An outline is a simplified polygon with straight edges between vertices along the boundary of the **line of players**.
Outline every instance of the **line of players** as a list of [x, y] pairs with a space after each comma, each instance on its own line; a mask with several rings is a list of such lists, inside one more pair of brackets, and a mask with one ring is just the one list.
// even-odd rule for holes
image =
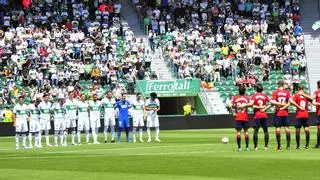
[[[115, 142], [115, 117], [118, 113], [118, 142], [120, 142], [121, 134], [121, 130], [124, 129], [126, 133], [126, 139], [129, 143], [129, 108], [134, 108], [131, 112], [133, 119], [133, 142], [136, 142], [136, 131], [139, 127], [140, 142], [143, 142], [144, 115], [146, 115], [147, 124], [148, 142], [151, 142], [150, 128], [155, 128], [156, 132], [155, 142], [160, 142], [159, 137], [159, 119], [157, 113], [160, 109], [160, 104], [156, 93], [151, 93], [150, 98], [145, 101], [141, 98], [141, 94], [138, 93], [135, 100], [131, 103], [126, 99], [126, 94], [122, 94], [122, 99], [116, 101], [113, 97], [112, 92], [108, 92], [105, 98], [100, 101], [95, 93], [92, 100], [87, 101], [85, 95], [81, 95], [79, 100], [74, 98], [74, 93], [69, 91], [67, 99], [61, 98], [55, 103], [51, 103], [47, 94], [44, 95], [42, 100], [37, 106], [34, 101], [30, 105], [25, 104], [23, 95], [19, 97], [19, 103], [15, 105], [13, 111], [14, 115], [13, 119], [16, 132], [16, 149], [19, 149], [20, 138], [22, 135], [22, 147], [27, 149], [26, 142], [27, 136], [29, 132], [29, 148], [33, 148], [32, 140], [34, 136], [34, 147], [42, 147], [42, 134], [45, 134], [46, 145], [50, 147], [49, 131], [51, 128], [50, 121], [51, 115], [54, 120], [54, 146], [58, 146], [58, 137], [60, 137], [60, 146], [67, 146], [68, 132], [71, 132], [72, 145], [81, 145], [81, 132], [85, 130], [86, 138], [86, 143], [89, 144], [90, 138], [89, 130], [91, 128], [93, 139], [93, 144], [100, 144], [98, 141], [98, 131], [100, 127], [100, 117], [101, 109], [104, 108], [104, 135], [105, 143], [108, 143], [108, 133], [109, 127], [111, 132], [111, 142]], [[76, 134], [77, 129], [78, 143], [75, 142]], [[29, 129], [27, 122], [29, 120]]]
[[288, 117], [288, 106], [293, 105], [296, 109], [295, 135], [296, 143], [296, 149], [300, 149], [300, 133], [302, 126], [304, 129], [306, 141], [305, 148], [309, 148], [310, 135], [309, 126], [309, 116], [308, 107], [310, 103], [316, 107], [316, 122], [318, 131], [317, 132], [317, 143], [315, 148], [320, 148], [320, 81], [317, 82], [318, 91], [317, 89], [312, 96], [306, 93], [302, 84], [298, 84], [298, 92], [293, 95], [287, 90], [285, 89], [285, 85], [283, 81], [278, 81], [278, 89], [273, 92], [270, 99], [263, 91], [263, 87], [260, 83], [256, 87], [256, 93], [250, 98], [244, 95], [246, 90], [244, 87], [239, 87], [239, 95], [233, 97], [231, 106], [230, 107], [235, 118], [236, 139], [238, 147], [237, 151], [241, 151], [241, 132], [243, 128], [245, 138], [246, 150], [249, 151], [249, 137], [248, 128], [249, 130], [248, 113], [247, 108], [251, 106], [254, 110], [252, 125], [254, 130], [253, 137], [254, 145], [254, 149], [258, 150], [258, 134], [260, 127], [263, 129], [264, 133], [265, 150], [267, 150], [269, 141], [268, 125], [268, 119], [267, 110], [273, 106], [275, 107], [275, 112], [274, 125], [276, 129], [277, 150], [282, 150], [281, 141], [281, 127], [285, 130], [287, 144], [286, 145], [286, 149], [290, 149], [291, 133], [289, 128], [290, 124]]

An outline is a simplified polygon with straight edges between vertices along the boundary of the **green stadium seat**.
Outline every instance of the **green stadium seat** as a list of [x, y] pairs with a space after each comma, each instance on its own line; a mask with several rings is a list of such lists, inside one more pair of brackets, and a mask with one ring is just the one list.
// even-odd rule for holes
[[266, 95], [271, 96], [272, 92], [273, 91], [265, 91]]
[[86, 83], [86, 81], [85, 80], [81, 80], [79, 81], [80, 85], [85, 85]]
[[269, 80], [275, 80], [276, 79], [276, 75], [275, 74], [271, 74], [269, 77]]
[[108, 85], [104, 85], [103, 88], [104, 90], [108, 91], [110, 88], [110, 86]]
[[296, 110], [296, 108], [292, 106], [290, 106], [289, 109], [289, 113], [294, 113]]

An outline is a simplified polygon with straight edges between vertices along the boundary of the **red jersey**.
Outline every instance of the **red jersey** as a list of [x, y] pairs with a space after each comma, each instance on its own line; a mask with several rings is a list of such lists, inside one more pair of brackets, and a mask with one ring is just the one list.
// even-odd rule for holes
[[[290, 92], [287, 90], [279, 90], [279, 89], [275, 91], [272, 94], [272, 99], [278, 102], [279, 103], [288, 103], [290, 98]], [[288, 108], [284, 110], [280, 110], [281, 107], [277, 107], [276, 106], [275, 111], [276, 116], [288, 116]]]
[[[269, 102], [269, 97], [265, 94], [261, 92], [259, 92], [252, 95], [252, 100], [254, 101], [254, 105], [257, 106], [262, 107], [267, 105], [267, 102]], [[266, 118], [268, 117], [266, 112], [262, 112], [261, 110], [257, 109], [255, 109], [254, 112], [253, 118], [255, 119], [262, 118]]]
[[[318, 103], [320, 103], [320, 90], [316, 90], [314, 93], [315, 101]], [[320, 115], [320, 107], [318, 106], [316, 106], [316, 112], [319, 117]]]
[[309, 117], [308, 110], [308, 99], [301, 95], [297, 94], [295, 94], [292, 99], [292, 100], [296, 102], [297, 104], [298, 105], [304, 108], [304, 110], [300, 110], [300, 108], [296, 108], [296, 118], [307, 118]]
[[[247, 108], [236, 108], [236, 113], [235, 120], [238, 121], [248, 121], [248, 113]], [[250, 98], [246, 96], [234, 96], [232, 100], [232, 105], [234, 106], [238, 106], [248, 104], [250, 102]]]

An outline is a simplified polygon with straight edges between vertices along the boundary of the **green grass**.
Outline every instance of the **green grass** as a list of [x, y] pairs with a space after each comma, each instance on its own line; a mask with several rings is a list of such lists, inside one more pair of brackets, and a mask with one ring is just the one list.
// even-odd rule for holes
[[[320, 161], [320, 150], [316, 149], [289, 150], [276, 151], [275, 147], [274, 128], [270, 129], [270, 147], [268, 151], [263, 151], [263, 141], [262, 132], [260, 135], [260, 150], [247, 152], [235, 152], [236, 147], [233, 129], [213, 130], [194, 130], [172, 131], [161, 131], [161, 143], [130, 143], [91, 145], [60, 147], [56, 147], [37, 149], [27, 149], [15, 150], [14, 137], [6, 137], [0, 138], [0, 180], [12, 180], [17, 179], [21, 180], [58, 179], [74, 179], [78, 180], [99, 179], [135, 179], [139, 180], [150, 179], [154, 180], [173, 179], [183, 180], [187, 179], [204, 180], [208, 179], [227, 180], [245, 180], [270, 179], [303, 180], [319, 179], [317, 174]], [[316, 132], [315, 128], [312, 128], [311, 137], [311, 145], [314, 146]], [[230, 140], [230, 144], [221, 144], [221, 138], [226, 135]], [[295, 146], [294, 134], [292, 136], [292, 147]], [[302, 142], [302, 146], [304, 143], [304, 135], [301, 136]], [[250, 139], [251, 145], [252, 148], [252, 139]]]

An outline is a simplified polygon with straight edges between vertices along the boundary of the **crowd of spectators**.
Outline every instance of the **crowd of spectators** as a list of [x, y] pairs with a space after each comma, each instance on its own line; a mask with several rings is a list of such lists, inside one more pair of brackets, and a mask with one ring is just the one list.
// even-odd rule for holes
[[271, 73], [275, 71], [278, 74], [286, 74], [284, 77], [289, 87], [293, 86], [300, 78], [300, 76], [304, 76], [306, 65], [302, 28], [299, 23], [300, 17], [299, 0], [189, 0], [175, 1], [162, 1], [162, 5], [152, 6], [142, 2], [139, 6], [144, 17], [144, 22], [149, 31], [150, 42], [152, 43], [155, 36], [160, 36], [163, 40], [163, 44], [164, 54], [178, 78], [193, 78], [195, 77], [207, 82], [219, 82], [226, 79], [233, 79], [236, 85], [244, 85], [249, 87], [253, 87], [257, 81], [268, 81]]
[[120, 15], [122, 5], [117, 1], [111, 2], [103, 0], [96, 1], [80, 0], [67, 1], [37, 0], [24, 7], [15, 6], [11, 8], [1, 5], [0, 12], [3, 18], [0, 33], [0, 76], [1, 80], [0, 103], [8, 105], [15, 103], [15, 98], [19, 95], [26, 95], [26, 99], [34, 100], [41, 97], [43, 93], [50, 93], [51, 97], [66, 96], [67, 91], [75, 91], [77, 96], [85, 90], [89, 96], [95, 93], [102, 95], [105, 91], [110, 89], [114, 91], [115, 96], [119, 96], [126, 89], [133, 94], [135, 80], [147, 79], [152, 77], [149, 71], [150, 65], [150, 56], [151, 52], [147, 52], [146, 43], [141, 38], [136, 38], [129, 26]]

